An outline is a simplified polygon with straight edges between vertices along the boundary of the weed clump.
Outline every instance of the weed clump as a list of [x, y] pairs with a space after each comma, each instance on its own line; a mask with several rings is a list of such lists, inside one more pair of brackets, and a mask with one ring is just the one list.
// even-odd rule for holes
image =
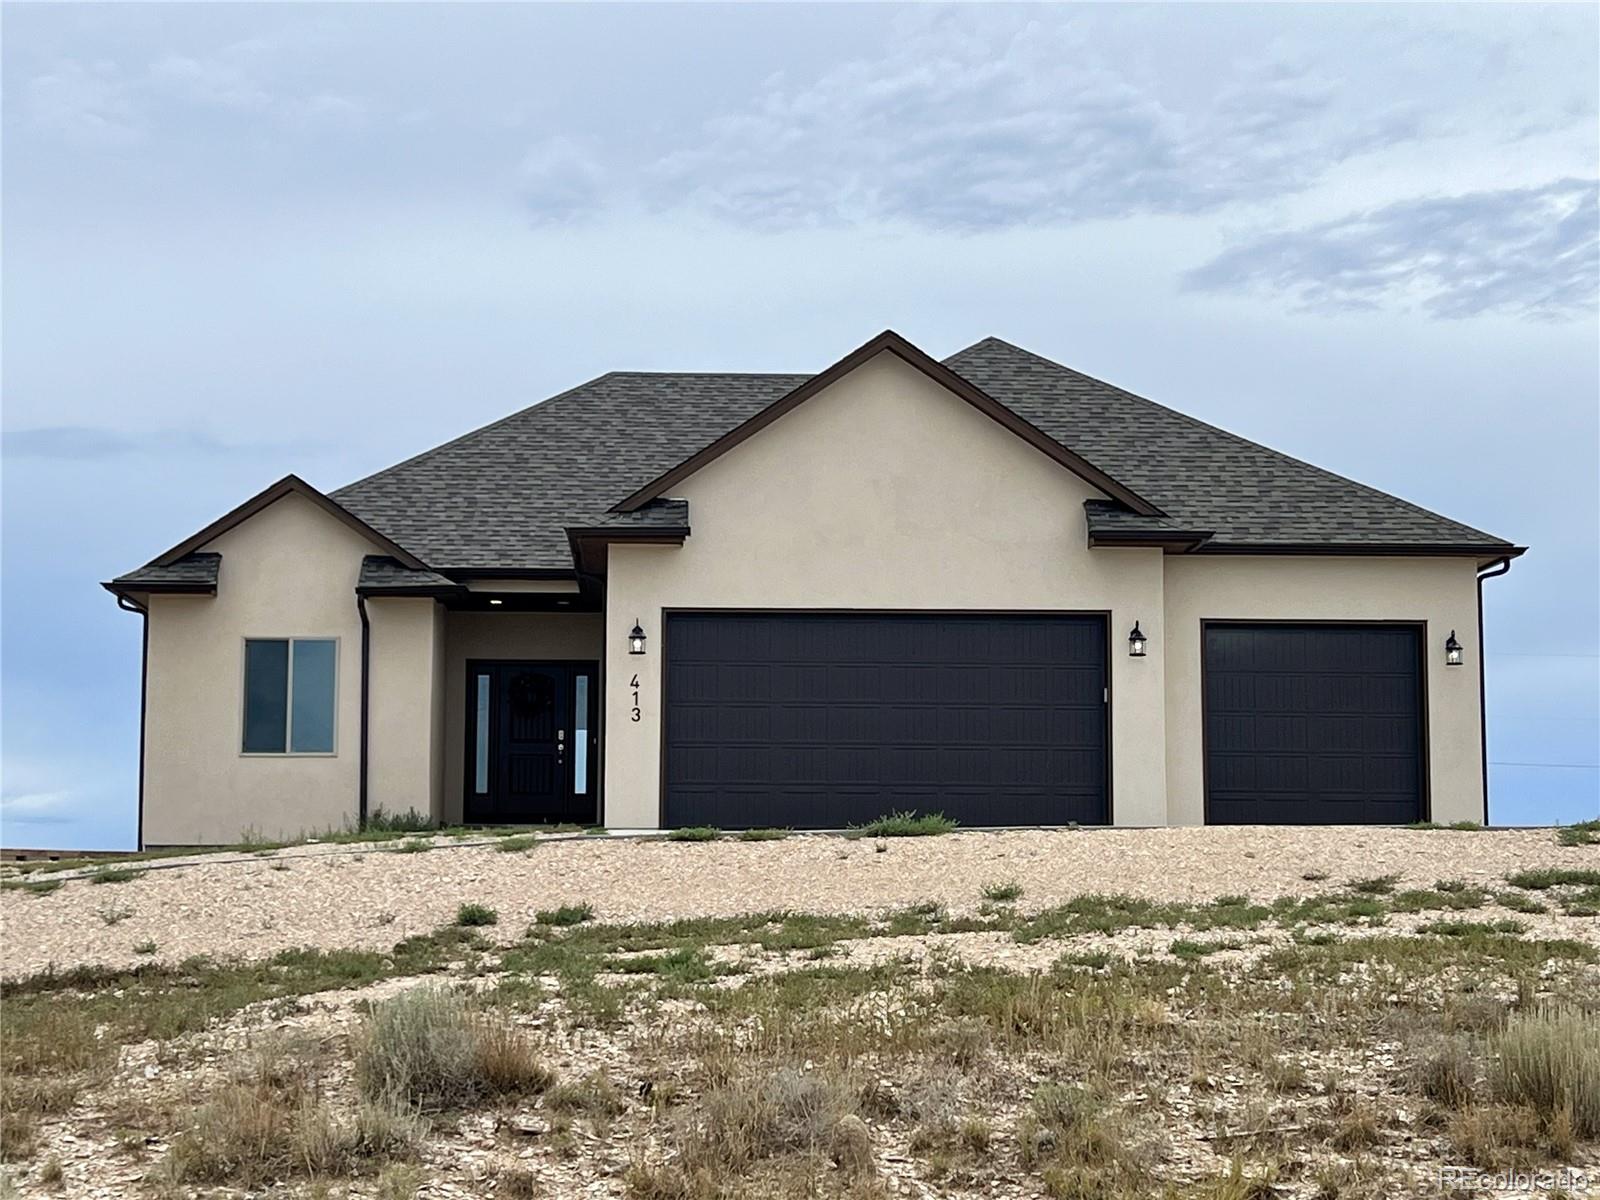
[[852, 827], [852, 832], [859, 836], [870, 837], [895, 837], [936, 836], [950, 833], [958, 827], [958, 821], [947, 817], [942, 813], [920, 814], [907, 811], [888, 814], [862, 826]]
[[1563, 1116], [1570, 1121], [1573, 1134], [1586, 1139], [1600, 1135], [1600, 1021], [1592, 1014], [1570, 1009], [1544, 1009], [1518, 1017], [1490, 1041], [1489, 1082], [1496, 1097], [1507, 1104], [1531, 1107], [1549, 1122]]
[[526, 1037], [513, 1028], [473, 1007], [463, 996], [438, 986], [416, 987], [377, 1004], [356, 1040], [355, 1073], [360, 1092], [371, 1101], [398, 1103], [422, 1112], [463, 1107], [486, 1097], [534, 1093], [545, 1090], [554, 1079]]

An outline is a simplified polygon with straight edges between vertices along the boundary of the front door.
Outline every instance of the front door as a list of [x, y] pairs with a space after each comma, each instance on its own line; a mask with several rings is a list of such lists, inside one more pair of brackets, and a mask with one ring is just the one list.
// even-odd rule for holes
[[597, 666], [591, 663], [476, 661], [467, 663], [467, 734], [465, 820], [488, 824], [575, 823], [592, 824], [597, 820], [595, 755], [599, 746], [595, 724]]

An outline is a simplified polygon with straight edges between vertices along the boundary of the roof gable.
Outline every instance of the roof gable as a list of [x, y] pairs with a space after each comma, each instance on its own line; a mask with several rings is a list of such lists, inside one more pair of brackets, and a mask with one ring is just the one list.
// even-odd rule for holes
[[336, 519], [370, 540], [403, 565], [410, 568], [422, 568], [426, 565], [409, 551], [295, 475], [289, 474], [153, 560], [147, 567], [168, 567], [287, 496], [297, 495], [305, 498]]
[[[591, 528], [623, 498], [643, 504], [641, 493], [780, 402], [789, 401], [816, 377], [806, 374], [612, 372], [571, 389], [332, 493], [330, 500], [439, 570], [461, 577], [512, 572], [571, 575], [575, 568], [568, 528]], [[1010, 417], [1140, 498], [1168, 522], [1147, 521], [1128, 504], [1096, 514], [1096, 542], [1167, 544], [1201, 553], [1435, 553], [1498, 557], [1521, 551], [1510, 543], [1255, 443], [991, 337], [933, 367], [1009, 412]], [[1211, 538], [1171, 538], [1171, 532]]]
[[991, 336], [949, 357], [947, 364], [1138, 490], [1184, 527], [1213, 532], [1197, 549], [1201, 553], [1262, 551], [1273, 552], [1492, 553], [1523, 552], [1502, 539], [1199, 420]]
[[671, 488], [881, 353], [893, 354], [1086, 481], [1141, 515], [1158, 517], [1161, 511], [1142, 497], [946, 366], [935, 360], [893, 331], [885, 331], [743, 421], [618, 502], [612, 511], [629, 513], [663, 496]]

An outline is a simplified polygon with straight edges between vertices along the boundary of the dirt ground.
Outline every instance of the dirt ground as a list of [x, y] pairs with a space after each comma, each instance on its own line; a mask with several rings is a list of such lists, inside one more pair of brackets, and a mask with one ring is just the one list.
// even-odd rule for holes
[[194, 955], [261, 958], [291, 947], [379, 949], [450, 922], [462, 903], [482, 903], [499, 911], [498, 938], [516, 937], [539, 910], [587, 902], [604, 922], [629, 922], [774, 911], [829, 913], [876, 911], [934, 901], [958, 913], [977, 907], [985, 886], [1010, 881], [1022, 888], [1024, 908], [1045, 908], [1085, 893], [1116, 893], [1177, 902], [1237, 893], [1258, 899], [1311, 894], [1354, 880], [1393, 874], [1402, 887], [1427, 886], [1443, 878], [1493, 889], [1514, 869], [1595, 866], [1600, 849], [1558, 846], [1548, 830], [1481, 831], [1240, 827], [1137, 830], [970, 832], [937, 837], [851, 840], [834, 836], [793, 836], [781, 841], [689, 843], [617, 838], [550, 839], [513, 854], [436, 837], [427, 852], [398, 852], [395, 844], [302, 846], [255, 856], [158, 861], [128, 882], [98, 884], [80, 876], [47, 895], [14, 889], [0, 893], [4, 938], [0, 975], [13, 979], [55, 966], [175, 963]]

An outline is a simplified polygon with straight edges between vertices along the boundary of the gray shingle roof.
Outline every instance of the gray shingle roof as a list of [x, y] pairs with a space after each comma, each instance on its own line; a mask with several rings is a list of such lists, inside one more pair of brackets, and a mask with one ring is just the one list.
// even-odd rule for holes
[[214, 590], [218, 581], [222, 554], [214, 552], [193, 552], [168, 565], [148, 565], [117, 577], [108, 585], [114, 590], [201, 591]]
[[991, 337], [944, 360], [952, 369], [1187, 527], [1216, 531], [1208, 547], [1328, 544], [1379, 547], [1385, 545], [1505, 545], [1500, 539], [1215, 427]]
[[[438, 570], [569, 568], [573, 560], [564, 530], [641, 517], [607, 510], [807, 380], [808, 375], [610, 373], [332, 493], [350, 512]], [[991, 337], [945, 360], [947, 366], [1161, 510], [1166, 522], [1146, 522], [1143, 528], [1216, 531], [1207, 548], [1280, 547], [1306, 544], [1365, 547], [1510, 548], [1510, 543], [1246, 440]]]
[[592, 530], [647, 533], [656, 530], [671, 531], [689, 528], [689, 505], [686, 499], [664, 498], [649, 502], [640, 508], [629, 512], [601, 512], [573, 521], [571, 527]]
[[805, 381], [806, 375], [610, 373], [333, 493], [332, 499], [438, 569], [570, 568], [573, 562], [564, 529], [592, 522], [621, 499]]
[[363, 558], [356, 589], [365, 594], [433, 594], [438, 592], [462, 590], [463, 586], [431, 570], [411, 568], [388, 556], [370, 555]]
[[1168, 517], [1152, 517], [1137, 513], [1115, 501], [1091, 499], [1083, 503], [1090, 536], [1163, 538], [1176, 541], [1201, 540], [1209, 537], [1213, 531], [1206, 529], [1197, 529], [1191, 524]]

